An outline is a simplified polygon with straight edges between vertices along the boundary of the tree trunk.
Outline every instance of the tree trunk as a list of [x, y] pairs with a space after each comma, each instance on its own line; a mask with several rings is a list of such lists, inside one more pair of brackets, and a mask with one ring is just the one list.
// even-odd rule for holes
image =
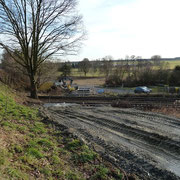
[[34, 75], [31, 75], [30, 78], [31, 87], [30, 88], [31, 98], [38, 99], [37, 90], [36, 81], [35, 83]]

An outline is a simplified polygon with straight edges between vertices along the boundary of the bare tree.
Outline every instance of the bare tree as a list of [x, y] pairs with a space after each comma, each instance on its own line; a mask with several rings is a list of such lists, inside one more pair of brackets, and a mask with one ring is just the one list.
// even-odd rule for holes
[[152, 63], [153, 61], [154, 66], [160, 66], [161, 56], [159, 55], [154, 55], [151, 57]]
[[22, 76], [25, 72], [24, 68], [17, 63], [16, 62], [7, 52], [8, 51], [3, 51], [1, 61], [1, 68], [6, 74], [8, 78], [3, 82], [10, 86], [16, 89], [22, 89], [29, 88], [29, 78], [28, 80], [27, 76]]
[[132, 55], [130, 61], [131, 59], [130, 73], [131, 71], [130, 76], [132, 77], [129, 77], [133, 79], [133, 81], [137, 81], [138, 79], [139, 73], [140, 73], [139, 69], [140, 61], [137, 61], [141, 59], [141, 57], [139, 56]]
[[82, 17], [77, 13], [76, 8], [77, 4], [77, 0], [0, 0], [0, 33], [3, 37], [0, 42], [1, 47], [5, 49], [15, 60], [19, 64], [26, 69], [26, 72], [30, 80], [31, 86], [31, 97], [37, 98], [36, 76], [38, 69], [43, 62], [49, 58], [54, 55], [75, 54], [79, 48], [84, 35], [82, 24]]
[[101, 64], [100, 60], [96, 59], [98, 60], [91, 61], [91, 70], [93, 74], [94, 74], [99, 71]]
[[113, 60], [112, 56], [104, 56], [106, 57], [102, 58], [102, 65], [100, 69], [101, 72], [105, 74], [106, 78], [110, 75], [113, 69]]
[[161, 59], [161, 56], [159, 55], [154, 55], [150, 58], [153, 60], [157, 60]]
[[89, 59], [88, 58], [84, 58], [79, 64], [79, 67], [80, 71], [84, 72], [85, 77], [86, 75], [89, 71], [91, 65]]
[[127, 74], [126, 62], [123, 61], [125, 60], [122, 60], [118, 62], [120, 63], [116, 66], [114, 74], [119, 77], [119, 78], [123, 83], [123, 81], [125, 77], [126, 72]]
[[37, 88], [39, 88], [42, 84], [46, 82], [51, 81], [56, 78], [57, 78], [56, 75], [58, 71], [58, 68], [57, 63], [56, 63], [52, 61], [45, 61], [45, 63], [44, 61], [38, 69], [36, 77], [37, 75]]

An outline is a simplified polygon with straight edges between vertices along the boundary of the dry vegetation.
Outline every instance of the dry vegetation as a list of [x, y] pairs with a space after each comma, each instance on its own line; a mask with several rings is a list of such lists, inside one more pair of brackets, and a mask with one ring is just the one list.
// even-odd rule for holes
[[180, 118], [180, 113], [179, 108], [169, 108], [163, 107], [165, 108], [157, 109], [153, 109], [150, 111], [163, 114], [176, 117], [179, 118]]

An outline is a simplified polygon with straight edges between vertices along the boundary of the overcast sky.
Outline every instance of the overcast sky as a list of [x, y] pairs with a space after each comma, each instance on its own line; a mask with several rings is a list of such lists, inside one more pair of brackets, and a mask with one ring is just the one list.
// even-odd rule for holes
[[126, 55], [132, 55], [141, 56], [144, 58], [149, 58], [153, 55], [160, 55], [163, 57], [180, 57], [180, 0], [79, 0], [79, 11], [83, 16], [85, 26], [88, 33], [87, 38], [79, 55], [70, 59], [81, 60], [84, 58], [94, 59], [101, 58], [107, 55], [112, 55], [114, 59], [125, 58]]

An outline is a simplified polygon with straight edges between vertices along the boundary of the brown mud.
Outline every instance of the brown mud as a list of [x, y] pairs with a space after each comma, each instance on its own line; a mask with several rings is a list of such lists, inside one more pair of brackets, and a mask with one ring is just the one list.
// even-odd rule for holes
[[105, 158], [124, 170], [128, 173], [136, 174], [142, 179], [158, 179], [167, 180], [180, 179], [180, 119], [156, 113], [148, 112], [132, 109], [126, 109], [114, 108], [110, 106], [86, 107], [88, 106], [75, 105], [77, 106], [54, 107], [50, 107], [45, 110], [50, 113], [55, 122], [70, 128], [73, 133], [88, 143], [92, 144], [95, 150], [101, 154]]

